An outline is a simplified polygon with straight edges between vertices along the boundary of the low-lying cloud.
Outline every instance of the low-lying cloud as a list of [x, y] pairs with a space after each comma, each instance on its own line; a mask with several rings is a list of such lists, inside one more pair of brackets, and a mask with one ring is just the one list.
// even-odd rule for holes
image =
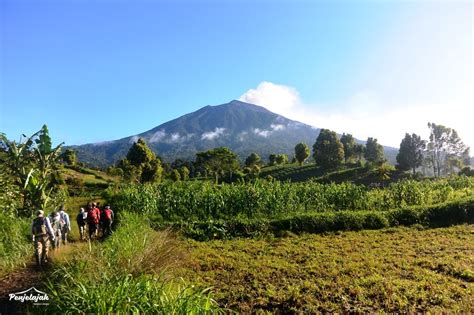
[[224, 134], [225, 128], [215, 128], [215, 130], [213, 131], [206, 132], [201, 135], [201, 140], [213, 140], [219, 137]]

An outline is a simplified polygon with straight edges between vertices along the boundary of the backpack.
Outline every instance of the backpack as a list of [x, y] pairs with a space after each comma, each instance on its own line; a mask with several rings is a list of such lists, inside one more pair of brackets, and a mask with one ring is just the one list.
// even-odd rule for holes
[[79, 213], [76, 220], [77, 220], [78, 225], [85, 225], [87, 217], [87, 212], [83, 212], [85, 213]]
[[105, 209], [104, 212], [104, 216], [105, 220], [110, 221], [112, 220], [112, 210], [110, 209]]
[[60, 230], [61, 232], [61, 220], [59, 215], [55, 215], [57, 216], [51, 217], [50, 222], [51, 220], [51, 225], [54, 232], [56, 235]]
[[37, 236], [46, 235], [47, 232], [46, 231], [45, 219], [44, 217], [41, 217], [34, 219], [32, 229], [33, 235]]
[[95, 208], [88, 211], [88, 216], [87, 214], [90, 223], [97, 224], [99, 223], [100, 219], [98, 213], [98, 212]]
[[66, 226], [65, 214], [64, 213], [60, 213], [60, 218], [59, 222], [60, 228], [62, 231]]

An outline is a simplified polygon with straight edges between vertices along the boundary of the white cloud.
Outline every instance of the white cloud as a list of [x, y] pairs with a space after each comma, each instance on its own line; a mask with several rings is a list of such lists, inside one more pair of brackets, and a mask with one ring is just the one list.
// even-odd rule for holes
[[300, 101], [298, 90], [284, 85], [275, 84], [271, 82], [263, 81], [258, 86], [256, 89], [250, 89], [238, 99], [244, 102], [260, 105], [271, 109], [277, 113], [284, 113], [296, 106], [297, 106]]
[[259, 136], [265, 137], [265, 138], [269, 136], [272, 132], [273, 131], [267, 130], [262, 130], [258, 128], [256, 128], [253, 130], [254, 134], [255, 134]]
[[181, 138], [179, 134], [180, 133], [174, 133], [172, 134], [171, 135], [170, 142], [178, 142]]
[[165, 130], [160, 130], [156, 132], [150, 137], [150, 138], [149, 142], [152, 143], [161, 141], [162, 139], [166, 137], [166, 133]]
[[224, 133], [225, 129], [226, 128], [215, 128], [215, 130], [213, 131], [206, 132], [201, 135], [201, 140], [212, 140], [219, 137], [220, 136]]
[[[427, 127], [427, 122], [434, 122], [456, 129], [465, 143], [474, 149], [474, 132], [469, 120], [473, 113], [472, 107], [472, 94], [463, 100], [453, 100], [449, 103], [415, 102], [399, 102], [388, 99], [383, 99], [373, 90], [361, 90], [345, 100], [337, 103], [325, 104], [307, 104], [302, 101], [297, 90], [294, 88], [268, 82], [262, 82], [256, 89], [252, 89], [241, 96], [241, 100], [263, 106], [272, 111], [288, 118], [321, 128], [327, 128], [340, 133], [350, 133], [358, 139], [365, 140], [368, 136], [377, 138], [381, 144], [398, 147], [405, 133], [416, 133], [427, 140], [429, 131]], [[255, 129], [253, 133], [266, 137], [270, 134], [270, 130]]]
[[282, 124], [271, 124], [271, 126], [270, 126], [272, 130], [276, 131], [283, 130], [287, 127], [286, 126]]

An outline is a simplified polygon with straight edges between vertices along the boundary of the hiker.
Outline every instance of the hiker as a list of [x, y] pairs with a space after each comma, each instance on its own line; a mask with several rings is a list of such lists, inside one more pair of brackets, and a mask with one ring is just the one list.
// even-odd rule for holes
[[76, 218], [76, 220], [79, 230], [80, 236], [80, 240], [85, 240], [86, 235], [85, 234], [86, 225], [87, 221], [87, 212], [83, 209], [85, 208], [80, 208], [80, 211]]
[[55, 237], [49, 218], [44, 217], [44, 211], [38, 210], [36, 213], [36, 217], [33, 221], [31, 229], [32, 233], [32, 239], [34, 243], [35, 249], [36, 262], [38, 266], [40, 266], [45, 263], [46, 263], [48, 259], [50, 240], [55, 241]]
[[87, 215], [89, 234], [89, 239], [95, 238], [97, 235], [99, 225], [100, 217], [100, 210], [97, 208], [95, 203], [91, 204], [89, 204], [88, 209]]
[[61, 218], [60, 217], [61, 231], [62, 241], [63, 245], [66, 245], [67, 243], [67, 236], [70, 231], [71, 233], [71, 227], [69, 215], [65, 212], [65, 210], [64, 206], [61, 206], [59, 213]]
[[53, 249], [55, 249], [55, 250], [59, 248], [61, 244], [61, 217], [59, 213], [60, 212], [53, 211], [49, 216], [49, 221], [50, 221], [54, 236], [54, 239], [52, 239]]
[[109, 236], [112, 232], [111, 228], [114, 218], [114, 213], [112, 209], [111, 209], [109, 205], [108, 204], [102, 212], [101, 221], [102, 219], [103, 227], [103, 237]]

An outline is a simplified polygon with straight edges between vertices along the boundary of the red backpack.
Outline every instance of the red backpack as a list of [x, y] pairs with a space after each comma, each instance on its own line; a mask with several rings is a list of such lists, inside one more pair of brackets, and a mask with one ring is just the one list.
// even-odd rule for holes
[[90, 223], [97, 224], [99, 223], [100, 219], [98, 212], [96, 208], [95, 208], [88, 210], [88, 218]]
[[112, 210], [110, 209], [106, 209], [104, 210], [105, 220], [111, 221], [109, 220], [112, 220]]

